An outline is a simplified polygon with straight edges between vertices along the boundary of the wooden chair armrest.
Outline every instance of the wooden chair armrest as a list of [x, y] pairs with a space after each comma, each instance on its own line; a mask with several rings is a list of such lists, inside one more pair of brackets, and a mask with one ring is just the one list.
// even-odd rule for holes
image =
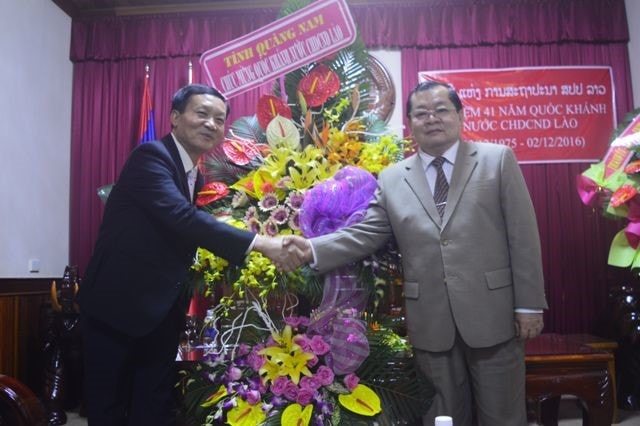
[[0, 374], [0, 424], [20, 426], [42, 426], [46, 425], [46, 416], [44, 407], [42, 403], [28, 387], [16, 379], [11, 377]]

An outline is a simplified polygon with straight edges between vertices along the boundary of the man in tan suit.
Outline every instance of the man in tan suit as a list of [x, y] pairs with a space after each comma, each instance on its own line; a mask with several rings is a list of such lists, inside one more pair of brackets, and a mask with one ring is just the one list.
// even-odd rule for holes
[[437, 415], [451, 415], [456, 426], [471, 426], [473, 406], [480, 426], [526, 426], [524, 340], [537, 336], [543, 328], [542, 311], [548, 307], [545, 300], [538, 229], [530, 197], [512, 149], [498, 145], [460, 141], [464, 116], [460, 99], [453, 88], [437, 82], [426, 82], [418, 85], [409, 95], [406, 110], [413, 136], [420, 149], [418, 153], [384, 170], [379, 176], [377, 192], [362, 222], [328, 235], [307, 240], [300, 237], [289, 237], [286, 243], [304, 249], [308, 260], [321, 273], [363, 258], [379, 249], [391, 238], [395, 238], [402, 255], [406, 316], [409, 339], [421, 368], [433, 382], [438, 392], [422, 424], [432, 426]]

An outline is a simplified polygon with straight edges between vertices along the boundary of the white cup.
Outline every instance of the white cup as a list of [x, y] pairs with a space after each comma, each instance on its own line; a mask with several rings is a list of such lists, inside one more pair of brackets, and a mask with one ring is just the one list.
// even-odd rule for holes
[[434, 426], [453, 426], [453, 422], [452, 417], [448, 416], [436, 416]]

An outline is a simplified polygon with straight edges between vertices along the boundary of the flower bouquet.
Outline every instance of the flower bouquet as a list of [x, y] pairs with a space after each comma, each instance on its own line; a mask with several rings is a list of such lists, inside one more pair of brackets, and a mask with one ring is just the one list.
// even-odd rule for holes
[[[394, 331], [398, 326], [380, 311], [391, 284], [400, 281], [399, 255], [391, 244], [379, 253], [320, 278], [307, 267], [291, 273], [279, 273], [267, 257], [251, 252], [243, 266], [237, 267], [201, 248], [192, 269], [194, 289], [212, 297], [218, 338], [206, 350], [202, 361], [183, 368], [178, 386], [183, 396], [185, 416], [194, 424], [270, 425], [410, 423], [427, 411], [434, 390], [414, 364], [409, 345]], [[368, 56], [360, 40], [332, 56], [289, 73], [274, 85], [273, 94], [260, 97], [255, 115], [234, 121], [223, 144], [202, 160], [201, 167], [207, 183], [197, 196], [196, 205], [233, 226], [269, 236], [299, 234], [309, 237], [328, 233], [361, 220], [376, 189], [376, 173], [405, 157], [407, 142], [387, 130], [386, 123], [369, 110], [367, 65]], [[285, 4], [285, 14], [310, 2], [297, 1]]]
[[[242, 339], [226, 349], [211, 349], [205, 352], [202, 362], [182, 371], [178, 386], [185, 391], [185, 401], [192, 419], [199, 419], [194, 423], [208, 425], [219, 424], [242, 425], [289, 425], [364, 424], [382, 411], [382, 400], [373, 389], [385, 389], [384, 377], [396, 382], [406, 382], [403, 387], [393, 385], [396, 391], [407, 392], [417, 385], [408, 381], [420, 378], [411, 368], [403, 368], [401, 374], [412, 372], [413, 379], [393, 375], [393, 367], [409, 358], [400, 357], [383, 369], [367, 364], [377, 379], [365, 385], [358, 374], [352, 373], [337, 375], [332, 367], [330, 345], [322, 336], [308, 333], [309, 317], [286, 317], [281, 330], [276, 326], [258, 303], [254, 302], [245, 312], [244, 322], [234, 325], [235, 331], [251, 329]], [[391, 332], [378, 332], [376, 341], [391, 351], [399, 352], [406, 350], [406, 345]], [[269, 333], [267, 338], [256, 338], [264, 332]], [[248, 320], [255, 315], [263, 321]], [[383, 351], [375, 355], [380, 357]]]
[[640, 109], [636, 109], [627, 115], [623, 121], [614, 132], [609, 150], [602, 161], [593, 165], [577, 177], [577, 187], [579, 195], [584, 204], [594, 207], [602, 208], [605, 215], [612, 218], [626, 218], [628, 222], [626, 227], [615, 236], [612, 242], [609, 254], [608, 263], [613, 266], [628, 267], [637, 271], [640, 267], [640, 196], [638, 195], [640, 188]]

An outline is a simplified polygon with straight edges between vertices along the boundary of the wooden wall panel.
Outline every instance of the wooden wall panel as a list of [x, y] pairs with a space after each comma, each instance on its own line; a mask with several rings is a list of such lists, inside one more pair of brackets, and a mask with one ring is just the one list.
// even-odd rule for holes
[[43, 338], [40, 323], [42, 310], [47, 308], [49, 304], [49, 287], [52, 279], [0, 279], [0, 373], [13, 377], [24, 383], [36, 394], [41, 394], [42, 380], [42, 348]]

